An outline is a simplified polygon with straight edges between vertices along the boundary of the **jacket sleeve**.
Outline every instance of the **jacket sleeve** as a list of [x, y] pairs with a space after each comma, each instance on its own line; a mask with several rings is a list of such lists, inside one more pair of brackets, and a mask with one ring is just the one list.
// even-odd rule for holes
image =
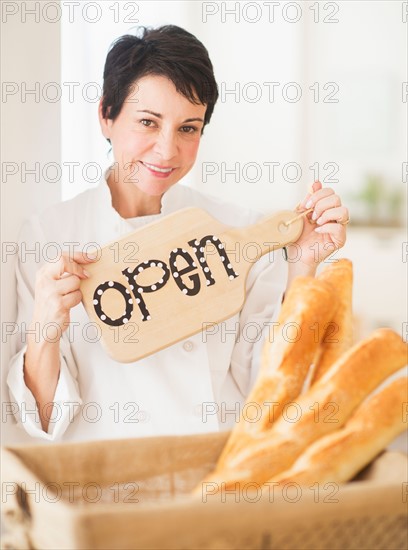
[[282, 250], [278, 249], [264, 256], [254, 264], [249, 273], [246, 286], [246, 299], [239, 318], [239, 333], [233, 351], [231, 359], [231, 369], [234, 379], [243, 395], [247, 396], [255, 381], [258, 373], [262, 345], [266, 338], [272, 342], [274, 337], [274, 324], [277, 320], [285, 291], [287, 278], [287, 265], [284, 259]]
[[[12, 357], [9, 363], [7, 382], [10, 398], [8, 409], [14, 416], [18, 425], [26, 431], [29, 435], [51, 441], [59, 439], [69, 426], [78, 410], [81, 403], [77, 380], [78, 371], [76, 366], [67, 334], [65, 332], [60, 341], [60, 373], [53, 401], [54, 405], [48, 432], [42, 430], [38, 409], [34, 397], [24, 381], [24, 358], [27, 347], [26, 338], [34, 308], [34, 292], [36, 273], [39, 268], [44, 262], [44, 245], [47, 245], [38, 217], [32, 217], [24, 223], [20, 232], [18, 243], [18, 255], [16, 263], [17, 301], [17, 321], [12, 325], [11, 350]], [[45, 327], [35, 326], [36, 339], [42, 336], [41, 332]]]

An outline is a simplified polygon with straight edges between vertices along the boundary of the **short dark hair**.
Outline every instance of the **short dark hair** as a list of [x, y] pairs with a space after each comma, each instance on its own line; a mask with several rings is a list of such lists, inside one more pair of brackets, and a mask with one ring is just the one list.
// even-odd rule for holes
[[103, 117], [114, 120], [119, 115], [125, 100], [131, 92], [133, 83], [146, 75], [154, 75], [166, 77], [173, 82], [177, 91], [193, 103], [207, 105], [204, 121], [204, 125], [209, 123], [216, 102], [218, 98], [218, 89], [208, 51], [196, 37], [187, 31], [175, 25], [166, 25], [156, 28], [139, 27], [137, 35], [123, 35], [114, 42], [107, 56], [103, 76], [104, 80], [103, 85], [102, 112]]

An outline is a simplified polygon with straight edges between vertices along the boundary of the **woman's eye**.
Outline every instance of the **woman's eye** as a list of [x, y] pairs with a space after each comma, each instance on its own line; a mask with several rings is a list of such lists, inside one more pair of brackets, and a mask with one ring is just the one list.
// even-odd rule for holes
[[183, 133], [188, 133], [192, 134], [197, 132], [199, 130], [196, 127], [192, 126], [184, 126], [180, 128]]
[[139, 122], [141, 122], [141, 124], [147, 127], [151, 127], [154, 123], [154, 121], [150, 119], [143, 119]]

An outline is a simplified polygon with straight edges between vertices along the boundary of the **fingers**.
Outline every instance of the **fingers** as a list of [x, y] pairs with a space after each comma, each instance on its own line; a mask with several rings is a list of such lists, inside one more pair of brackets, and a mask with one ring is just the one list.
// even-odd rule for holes
[[82, 253], [77, 253], [73, 254], [63, 253], [56, 263], [47, 263], [40, 268], [36, 274], [34, 318], [43, 325], [49, 322], [58, 323], [64, 332], [69, 324], [70, 320], [70, 310], [82, 301], [82, 293], [80, 290], [81, 281], [89, 277], [84, 267], [97, 260], [97, 257], [92, 258]]
[[319, 199], [323, 198], [331, 194], [335, 194], [333, 190], [329, 188], [323, 188], [321, 182], [315, 181], [310, 187], [308, 192], [306, 196], [303, 200], [299, 205], [300, 209], [305, 209], [313, 207]]
[[82, 294], [80, 290], [75, 291], [65, 295], [61, 297], [62, 304], [63, 306], [67, 311], [79, 304], [82, 300]]
[[90, 253], [78, 252], [77, 252], [72, 254], [72, 259], [76, 262], [80, 264], [85, 264], [95, 262], [98, 258], [97, 252], [93, 253], [89, 252]]
[[60, 297], [60, 302], [63, 308], [68, 311], [73, 307], [79, 304], [82, 300], [82, 293], [79, 289], [81, 280], [78, 276], [72, 275], [68, 276], [56, 281], [55, 285], [57, 293]]
[[72, 255], [68, 255], [67, 253], [63, 253], [58, 261], [47, 266], [47, 270], [51, 277], [56, 280], [61, 278], [64, 273], [68, 273], [76, 276], [83, 280], [87, 278], [89, 275], [86, 270], [82, 265], [86, 265], [95, 261], [95, 259], [90, 258], [82, 253], [75, 253]]
[[316, 181], [312, 184], [311, 188], [312, 192], [313, 193], [319, 190], [323, 187], [320, 181]]
[[341, 224], [342, 222], [347, 220], [349, 216], [348, 209], [343, 206], [338, 207], [329, 208], [323, 212], [320, 216], [318, 214], [316, 220], [317, 225], [323, 225], [329, 222], [333, 222], [334, 221]]
[[[308, 193], [304, 199], [295, 209], [299, 212], [308, 211], [306, 219], [309, 223], [305, 223], [303, 232], [298, 242], [303, 249], [310, 248], [309, 244], [313, 238], [313, 228], [315, 233], [320, 234], [319, 238], [314, 237], [316, 241], [324, 245], [325, 252], [319, 254], [319, 262], [339, 248], [343, 247], [346, 241], [346, 225], [349, 220], [349, 212], [347, 208], [343, 206], [340, 198], [332, 188], [324, 188], [319, 181], [315, 181], [310, 187]], [[312, 261], [316, 262], [315, 257]]]
[[81, 265], [77, 263], [67, 256], [62, 255], [59, 261], [54, 264], [54, 268], [50, 270], [50, 275], [55, 279], [60, 279], [64, 273], [69, 273], [75, 275], [81, 279], [86, 279], [88, 275], [85, 269]]
[[316, 233], [325, 234], [328, 236], [334, 245], [335, 248], [339, 248], [343, 247], [346, 241], [346, 227], [338, 223], [327, 223], [322, 226], [318, 227], [314, 230]]
[[55, 287], [58, 294], [62, 296], [66, 295], [75, 291], [79, 289], [81, 280], [78, 276], [74, 275], [69, 275], [60, 279], [55, 282]]
[[307, 195], [301, 205], [302, 208], [307, 209], [313, 208], [313, 212], [311, 216], [311, 220], [315, 221], [319, 226], [331, 221], [336, 221], [340, 223], [349, 220], [349, 213], [347, 207], [342, 207], [341, 198], [330, 188], [323, 188], [321, 182], [315, 181], [311, 187], [312, 192]]
[[339, 198], [335, 193], [333, 189], [329, 188], [322, 188], [312, 194], [308, 200], [305, 205], [306, 208], [312, 208], [320, 207], [321, 209], [321, 201], [326, 198], [331, 197], [335, 197]]

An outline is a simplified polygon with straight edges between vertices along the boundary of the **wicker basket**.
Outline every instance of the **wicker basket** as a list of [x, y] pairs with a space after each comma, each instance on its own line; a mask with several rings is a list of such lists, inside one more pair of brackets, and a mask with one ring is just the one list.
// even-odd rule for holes
[[289, 486], [278, 492], [271, 488], [248, 486], [237, 492], [213, 494], [213, 486], [203, 487], [202, 497], [192, 497], [190, 492], [213, 466], [226, 440], [227, 433], [176, 437], [161, 437], [39, 446], [4, 448], [2, 452], [2, 510], [7, 532], [2, 544], [3, 548], [52, 550], [63, 549], [236, 549], [408, 549], [407, 513], [408, 509], [408, 457], [401, 453], [384, 453], [354, 481], [338, 487], [334, 484], [304, 488]]

